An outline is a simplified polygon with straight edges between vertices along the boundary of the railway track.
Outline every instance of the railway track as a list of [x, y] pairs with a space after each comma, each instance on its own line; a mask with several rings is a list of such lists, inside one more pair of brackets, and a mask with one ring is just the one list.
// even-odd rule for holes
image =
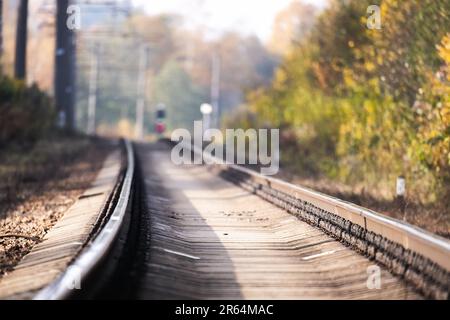
[[[123, 248], [119, 242], [121, 241], [120, 236], [124, 236], [123, 232], [125, 227], [129, 222], [126, 216], [130, 209], [131, 204], [133, 180], [135, 176], [135, 160], [131, 143], [125, 140], [126, 168], [118, 180], [115, 187], [112, 191], [107, 205], [108, 209], [103, 220], [98, 223], [93, 231], [93, 239], [77, 257], [72, 263], [71, 263], [69, 272], [64, 272], [52, 283], [37, 293], [33, 298], [37, 300], [53, 300], [70, 298], [71, 296], [87, 297], [100, 289], [106, 276], [111, 274], [112, 266], [107, 264], [114, 264], [113, 259], [122, 252]], [[74, 282], [74, 274], [71, 270], [79, 270], [76, 276], [81, 278], [75, 279], [81, 283], [93, 282], [87, 284], [86, 292], [77, 292], [69, 284]], [[120, 252], [113, 252], [114, 249]]]
[[[163, 143], [133, 146], [126, 141], [127, 166], [110, 195], [107, 212], [97, 224], [83, 249], [63, 272], [45, 287], [33, 294], [34, 299], [103, 298], [176, 299], [272, 299], [445, 299], [449, 298], [450, 245], [449, 241], [397, 220], [391, 219], [355, 205], [236, 166], [223, 164], [215, 158], [212, 165], [191, 167], [175, 166], [170, 162], [168, 145]], [[73, 269], [80, 271], [81, 290], [74, 290], [66, 285], [73, 282]], [[379, 270], [380, 288], [369, 287], [370, 270]]]

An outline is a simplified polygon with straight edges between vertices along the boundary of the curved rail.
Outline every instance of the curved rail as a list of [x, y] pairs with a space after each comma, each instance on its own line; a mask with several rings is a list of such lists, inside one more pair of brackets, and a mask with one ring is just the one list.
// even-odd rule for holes
[[86, 278], [91, 272], [107, 255], [114, 242], [117, 238], [124, 219], [130, 198], [135, 168], [135, 164], [133, 150], [131, 143], [125, 139], [125, 144], [127, 160], [127, 167], [121, 188], [119, 198], [115, 207], [106, 224], [90, 244], [86, 246], [80, 254], [68, 268], [53, 282], [35, 295], [34, 300], [60, 300], [69, 297], [74, 291], [67, 285], [73, 283], [74, 274], [70, 270], [77, 270], [77, 276], [81, 276], [81, 281]]

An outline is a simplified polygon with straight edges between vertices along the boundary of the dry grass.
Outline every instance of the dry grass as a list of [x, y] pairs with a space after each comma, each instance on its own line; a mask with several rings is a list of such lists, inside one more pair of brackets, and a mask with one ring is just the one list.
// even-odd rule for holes
[[373, 190], [366, 188], [362, 185], [354, 186], [345, 185], [341, 183], [324, 178], [303, 178], [295, 175], [288, 171], [281, 170], [278, 177], [286, 181], [306, 187], [364, 207], [397, 219], [402, 220], [441, 236], [450, 239], [450, 215], [449, 208], [444, 205], [439, 203], [431, 204], [424, 204], [419, 202], [410, 196], [406, 198], [406, 207], [404, 211], [399, 203], [392, 198], [387, 197], [386, 194], [392, 194], [393, 192], [389, 190]]

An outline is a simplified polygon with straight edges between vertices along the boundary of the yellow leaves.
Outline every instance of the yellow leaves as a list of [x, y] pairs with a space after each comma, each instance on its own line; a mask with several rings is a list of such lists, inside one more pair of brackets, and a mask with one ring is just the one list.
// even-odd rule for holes
[[346, 86], [351, 88], [356, 86], [356, 81], [355, 83], [353, 72], [352, 70], [348, 68], [344, 68], [343, 71], [343, 75], [344, 83]]
[[[445, 64], [445, 70], [439, 70], [437, 76], [438, 74], [438, 78], [444, 76], [445, 73], [447, 82], [449, 82], [450, 82], [450, 33], [447, 33], [447, 35], [443, 37], [441, 43], [436, 46], [438, 53], [439, 57], [442, 59]], [[446, 88], [445, 86], [447, 93], [447, 98], [449, 98], [450, 96], [450, 85], [447, 83]]]
[[447, 127], [450, 126], [450, 104], [447, 103], [441, 110], [440, 112], [443, 122]]
[[280, 68], [278, 68], [275, 73], [275, 79], [273, 83], [273, 86], [275, 90], [282, 90], [285, 86], [285, 82], [287, 81], [288, 77], [287, 73], [282, 69]]
[[[419, 111], [417, 119], [419, 123], [418, 133], [418, 137], [421, 150], [422, 161], [428, 165], [442, 179], [450, 179], [450, 134], [449, 130], [450, 126], [450, 81], [449, 77], [450, 71], [450, 34], [447, 34], [436, 47], [439, 56], [444, 64], [435, 74], [430, 69], [427, 73], [428, 80], [421, 97], [421, 101], [416, 102], [416, 106], [422, 106]], [[446, 74], [446, 77], [442, 76]]]
[[[325, 22], [315, 35], [322, 41], [312, 40], [287, 57], [276, 75], [272, 87], [263, 94], [265, 98], [259, 100], [258, 116], [265, 114], [297, 133], [294, 137], [311, 141], [309, 156], [320, 165], [331, 158], [337, 165], [333, 168], [339, 177], [347, 178], [351, 175], [360, 177], [375, 176], [394, 177], [401, 172], [418, 180], [417, 172], [427, 176], [436, 186], [443, 181], [442, 176], [447, 175], [446, 181], [450, 181], [450, 149], [450, 34], [442, 35], [438, 25], [444, 25], [436, 12], [442, 8], [428, 0], [424, 1], [383, 0], [381, 6], [383, 30], [379, 32], [369, 32], [349, 27], [353, 23], [359, 26], [359, 21], [351, 20], [343, 8], [338, 8], [328, 16], [330, 21], [339, 22], [339, 29], [330, 30]], [[430, 188], [429, 193], [437, 194], [439, 190]], [[436, 51], [432, 50], [437, 42]], [[353, 3], [359, 0], [348, 0]]]
[[447, 65], [447, 66], [450, 65], [450, 33], [448, 33], [442, 40], [440, 45], [437, 45], [437, 47], [438, 53], [441, 58]]
[[367, 71], [371, 72], [375, 70], [375, 66], [376, 67], [374, 63], [370, 61], [366, 61], [364, 65], [364, 67]]
[[322, 89], [326, 89], [327, 88], [327, 84], [325, 75], [320, 66], [319, 63], [315, 62], [313, 63], [312, 64], [312, 69], [319, 84]]

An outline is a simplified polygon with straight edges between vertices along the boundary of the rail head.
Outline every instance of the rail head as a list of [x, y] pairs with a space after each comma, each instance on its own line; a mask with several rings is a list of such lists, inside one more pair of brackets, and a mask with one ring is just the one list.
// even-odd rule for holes
[[450, 241], [444, 238], [412, 225], [406, 222], [395, 219], [337, 198], [320, 193], [313, 190], [296, 185], [271, 177], [264, 176], [254, 171], [236, 165], [232, 165], [228, 167], [237, 172], [243, 173], [261, 185], [265, 185], [273, 189], [290, 195], [300, 201], [306, 201], [320, 208], [360, 226], [366, 230], [382, 236], [391, 241], [402, 245], [404, 248], [420, 254], [425, 257], [438, 264], [448, 272], [450, 272]]
[[[130, 201], [131, 191], [135, 169], [135, 162], [132, 144], [128, 140], [124, 140], [125, 145], [127, 164], [125, 175], [122, 182], [118, 200], [104, 227], [98, 233], [91, 243], [88, 244], [62, 274], [57, 277], [53, 282], [38, 292], [33, 298], [35, 300], [61, 300], [67, 298], [73, 294], [73, 290], [70, 285], [74, 283], [75, 275], [79, 280], [83, 281], [108, 253], [118, 236]], [[76, 275], [73, 273], [76, 269]]]
[[395, 243], [400, 245], [407, 250], [420, 254], [435, 263], [448, 272], [450, 272], [450, 242], [449, 240], [402, 221], [389, 217], [368, 209], [313, 190], [286, 182], [279, 179], [262, 175], [252, 170], [233, 164], [226, 164], [223, 160], [206, 153], [200, 148], [189, 144], [185, 144], [185, 148], [189, 148], [196, 153], [203, 153], [203, 158], [206, 164], [213, 165], [220, 168], [219, 170], [229, 170], [246, 175], [250, 179], [258, 184], [291, 196], [299, 201], [305, 201], [312, 204], [317, 207], [358, 225], [366, 231], [379, 235]]

